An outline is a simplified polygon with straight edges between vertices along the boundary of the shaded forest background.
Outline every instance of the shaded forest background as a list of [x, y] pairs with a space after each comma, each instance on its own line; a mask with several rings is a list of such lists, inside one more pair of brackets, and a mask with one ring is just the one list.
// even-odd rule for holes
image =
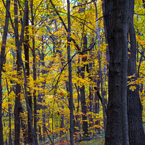
[[109, 145], [119, 143], [124, 145], [145, 144], [144, 136], [145, 108], [145, 57], [144, 53], [145, 45], [145, 4], [144, 0], [124, 0], [123, 3], [119, 0], [112, 2], [109, 0], [88, 1], [82, 0], [59, 0], [1, 0], [0, 4], [0, 44], [1, 48], [0, 69], [0, 145], [10, 145], [31, 144], [35, 145], [42, 144], [92, 144], [104, 144]]

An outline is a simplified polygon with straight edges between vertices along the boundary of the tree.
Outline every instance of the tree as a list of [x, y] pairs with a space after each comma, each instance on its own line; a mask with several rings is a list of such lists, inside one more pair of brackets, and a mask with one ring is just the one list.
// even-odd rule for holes
[[5, 5], [6, 9], [5, 24], [4, 28], [4, 32], [2, 40], [1, 52], [0, 59], [0, 144], [3, 145], [3, 132], [2, 117], [2, 71], [5, 58], [5, 52], [6, 42], [8, 30], [9, 20], [9, 16], [10, 4], [10, 0], [7, 0], [6, 2], [6, 6], [3, 0], [3, 4]]
[[107, 31], [107, 35], [109, 51], [110, 58], [109, 67], [109, 94], [107, 110], [107, 119], [106, 130], [105, 143], [106, 145], [115, 144], [124, 144], [128, 145], [129, 144], [128, 135], [128, 131], [127, 112], [127, 94], [126, 89], [123, 85], [127, 86], [127, 48], [128, 41], [127, 37], [129, 24], [128, 26], [128, 16], [129, 2], [126, 0], [123, 1], [119, 0], [113, 1], [109, 0], [105, 0], [105, 18]]
[[68, 29], [67, 34], [68, 32], [67, 41], [67, 57], [69, 58], [67, 58], [69, 65], [68, 63], [68, 68], [69, 76], [68, 74], [69, 78], [69, 92], [70, 108], [70, 141], [71, 145], [75, 144], [74, 143], [73, 132], [73, 97], [72, 82], [72, 71], [70, 57], [71, 59], [70, 52], [70, 47], [71, 37], [70, 39], [71, 33], [71, 28], [70, 13], [70, 2], [71, 1], [67, 0], [67, 8], [68, 24]]
[[[139, 96], [139, 87], [137, 84], [133, 84], [131, 83], [127, 86], [127, 92], [128, 112], [128, 116], [129, 134], [129, 144], [131, 145], [138, 144], [142, 145], [145, 143], [143, 127], [142, 122], [142, 105]], [[131, 79], [135, 80], [133, 81], [137, 80], [138, 75], [136, 69], [136, 36], [133, 23], [134, 5], [134, 0], [130, 0], [129, 16], [129, 30], [130, 46], [129, 53], [130, 51], [128, 62], [128, 76], [132, 76], [134, 77], [128, 78], [129, 83], [130, 82], [131, 82]], [[133, 87], [134, 85], [135, 89], [135, 90], [130, 89], [130, 87]]]

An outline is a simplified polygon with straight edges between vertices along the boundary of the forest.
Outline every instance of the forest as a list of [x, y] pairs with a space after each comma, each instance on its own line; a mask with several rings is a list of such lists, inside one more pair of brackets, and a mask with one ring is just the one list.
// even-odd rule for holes
[[145, 0], [1, 0], [0, 3], [0, 101], [0, 145], [145, 145], [145, 69]]

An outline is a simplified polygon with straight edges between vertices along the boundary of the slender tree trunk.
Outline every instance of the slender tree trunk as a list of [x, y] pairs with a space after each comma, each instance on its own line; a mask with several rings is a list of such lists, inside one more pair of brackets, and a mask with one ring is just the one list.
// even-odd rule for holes
[[[81, 88], [80, 86], [80, 90], [81, 104], [82, 112], [82, 116], [83, 126], [82, 124], [83, 127], [84, 137], [87, 137], [88, 135], [88, 122], [86, 121], [87, 119], [86, 112], [87, 114], [87, 109], [85, 95], [85, 86], [84, 84]], [[83, 38], [83, 51], [85, 51], [87, 47], [87, 39], [86, 34]], [[85, 64], [82, 68], [81, 66], [80, 72], [80, 76], [82, 77], [83, 80], [85, 77]], [[87, 58], [86, 56], [83, 56], [82, 60], [82, 64], [84, 62], [86, 62]], [[84, 54], [86, 54], [85, 52]]]
[[[42, 52], [41, 56], [42, 66], [43, 67], [42, 70], [42, 76], [44, 77], [44, 76], [46, 72], [44, 68], [45, 67], [44, 54], [44, 47], [42, 44]], [[43, 115], [43, 142], [45, 142], [45, 106], [42, 106], [43, 112], [42, 117]], [[43, 92], [42, 92], [41, 96], [43, 100], [43, 103], [45, 103], [45, 90], [44, 92], [45, 88], [45, 82], [46, 84], [45, 78], [44, 78], [44, 82], [42, 82], [42, 88]], [[42, 42], [44, 45], [44, 39], [42, 34]]]
[[69, 74], [68, 73], [69, 77], [69, 89], [70, 105], [70, 144], [73, 145], [74, 145], [73, 128], [74, 130], [73, 123], [73, 97], [72, 82], [72, 75], [71, 60], [69, 63], [70, 57], [71, 59], [70, 52], [70, 45], [71, 39], [70, 37], [71, 33], [71, 29], [70, 14], [70, 2], [71, 1], [67, 0], [67, 8], [68, 24], [68, 29], [67, 44], [67, 50], [68, 62], [69, 62], [68, 66], [68, 70]]
[[[93, 125], [92, 121], [93, 122], [92, 114], [93, 110], [93, 88], [91, 84], [89, 87], [89, 108], [88, 108], [90, 113], [92, 113], [88, 116], [89, 118], [89, 123], [90, 121], [89, 125], [90, 129]], [[91, 72], [93, 64], [94, 63], [89, 63], [89, 72]], [[92, 53], [90, 50], [90, 60], [92, 60], [92, 56], [91, 58]], [[93, 132], [90, 132], [90, 136], [92, 133]], [[93, 43], [93, 38], [92, 41]], [[90, 73], [89, 75], [91, 75]]]
[[[2, 72], [5, 56], [5, 52], [6, 42], [8, 30], [9, 20], [9, 14], [10, 4], [10, 0], [6, 0], [6, 11], [5, 22], [4, 31], [2, 39], [1, 53], [0, 58], [0, 144], [3, 145], [3, 132], [2, 117]], [[4, 4], [4, 1], [3, 2]]]
[[[26, 16], [26, 26], [25, 31], [24, 46], [25, 60], [25, 61], [26, 77], [27, 75], [28, 81], [29, 79], [29, 37], [28, 33], [29, 33], [28, 27], [29, 25], [28, 18], [29, 14], [29, 10], [28, 9]], [[28, 139], [30, 144], [32, 144], [32, 136], [30, 128], [30, 119], [28, 115]], [[29, 90], [27, 90], [28, 93], [29, 105], [31, 109], [32, 112], [32, 98], [31, 94]], [[28, 8], [28, 3], [27, 5], [27, 10]]]
[[[19, 83], [17, 83], [16, 86], [16, 90], [15, 105], [14, 111], [15, 121], [15, 139], [14, 143], [15, 145], [19, 145], [20, 143], [20, 114], [19, 110], [20, 104], [20, 99], [21, 87]], [[18, 48], [19, 46], [18, 30], [18, 19], [16, 16], [15, 21], [15, 39], [16, 47]], [[20, 60], [19, 56], [20, 57], [18, 53], [18, 49], [17, 50], [17, 59], [16, 63], [17, 67], [17, 74], [19, 77], [19, 79], [21, 74], [20, 72], [21, 68], [20, 70], [21, 64], [19, 60]], [[18, 15], [17, 0], [14, 0], [14, 14], [17, 15]]]
[[[20, 109], [19, 111], [20, 107], [20, 98], [21, 88], [20, 84], [17, 83], [16, 86], [16, 91], [15, 106], [14, 112], [15, 118], [15, 145], [19, 145], [20, 139], [20, 111], [19, 113]], [[20, 74], [21, 75], [19, 71], [21, 70], [20, 67], [21, 65], [19, 60], [18, 62], [19, 58], [18, 51], [17, 53], [17, 64], [16, 62], [17, 66], [17, 74], [20, 78]]]
[[[28, 138], [28, 136], [27, 127], [22, 115], [23, 113], [24, 115], [24, 110], [21, 103], [20, 104], [20, 109], [19, 107], [20, 115], [20, 121], [23, 135], [25, 145], [27, 145], [29, 143]], [[21, 139], [22, 139], [22, 138], [21, 137]]]
[[[103, 88], [103, 84], [102, 73], [101, 64], [100, 49], [98, 51], [99, 68], [99, 77], [101, 85], [101, 92], [102, 100], [103, 112], [103, 116], [104, 128], [104, 132], [106, 129], [106, 124], [105, 109], [104, 99]], [[96, 13], [96, 20], [97, 30], [98, 44], [98, 49], [100, 46], [100, 31], [98, 21], [98, 15], [97, 8], [97, 4], [94, 0], [94, 2]]]
[[[9, 145], [12, 145], [11, 130], [11, 111], [12, 107], [11, 100], [12, 99], [8, 98], [8, 110], [9, 118]], [[12, 90], [12, 87], [10, 87], [10, 92], [9, 89], [7, 79], [6, 80], [7, 89], [8, 93], [8, 97], [9, 97], [10, 94]]]
[[[32, 30], [33, 35], [32, 39], [33, 51], [32, 49], [33, 57], [33, 79], [35, 83], [36, 77], [36, 62], [35, 47], [35, 39], [34, 34], [35, 36], [34, 27], [34, 22], [33, 7], [33, 0], [30, 1], [31, 13], [31, 17], [32, 27], [33, 25]], [[37, 122], [37, 116], [36, 101], [36, 91], [35, 88], [33, 93], [34, 105], [34, 128], [36, 135], [36, 144], [37, 142], [37, 124], [36, 126]], [[36, 84], [33, 85], [36, 87]]]
[[[100, 107], [99, 102], [99, 98], [97, 94], [97, 92], [95, 92], [95, 96], [94, 101], [95, 102], [94, 105], [94, 113], [99, 114], [99, 109]], [[95, 82], [97, 85], [98, 91], [100, 87], [99, 88], [100, 84], [100, 80], [98, 79], [99, 80], [95, 80]], [[100, 134], [100, 127], [95, 127], [95, 131], [97, 131], [97, 134]], [[94, 122], [94, 124], [99, 126], [100, 124], [100, 120], [98, 120]], [[97, 74], [96, 73], [96, 75], [97, 75]], [[95, 117], [95, 119], [96, 119], [96, 118]], [[94, 133], [94, 135], [95, 135], [95, 134]]]
[[[9, 100], [8, 111], [9, 112], [9, 145], [12, 145], [12, 138], [11, 138], [11, 109], [12, 109], [12, 106]], [[10, 100], [10, 99], [9, 99]]]
[[[9, 145], [12, 145], [11, 130], [11, 111], [12, 107], [11, 100], [12, 99], [8, 98], [8, 107], [9, 121]], [[9, 92], [8, 83], [6, 79], [7, 89], [8, 93], [8, 97], [9, 96], [12, 90], [12, 87], [10, 87], [10, 91]]]

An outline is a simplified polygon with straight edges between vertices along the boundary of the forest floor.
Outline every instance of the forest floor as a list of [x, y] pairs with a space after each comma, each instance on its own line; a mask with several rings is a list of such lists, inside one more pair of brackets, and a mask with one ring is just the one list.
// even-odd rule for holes
[[[104, 136], [98, 136], [98, 137], [91, 139], [89, 141], [85, 141], [77, 142], [73, 145], [104, 145], [104, 140], [105, 142]], [[54, 143], [56, 144], [54, 145], [69, 145], [71, 144], [67, 141], [62, 142], [60, 143], [59, 141]], [[43, 145], [48, 145], [48, 144], [49, 143], [44, 143], [46, 144], [40, 144]], [[53, 144], [49, 144], [50, 145], [51, 145]]]

